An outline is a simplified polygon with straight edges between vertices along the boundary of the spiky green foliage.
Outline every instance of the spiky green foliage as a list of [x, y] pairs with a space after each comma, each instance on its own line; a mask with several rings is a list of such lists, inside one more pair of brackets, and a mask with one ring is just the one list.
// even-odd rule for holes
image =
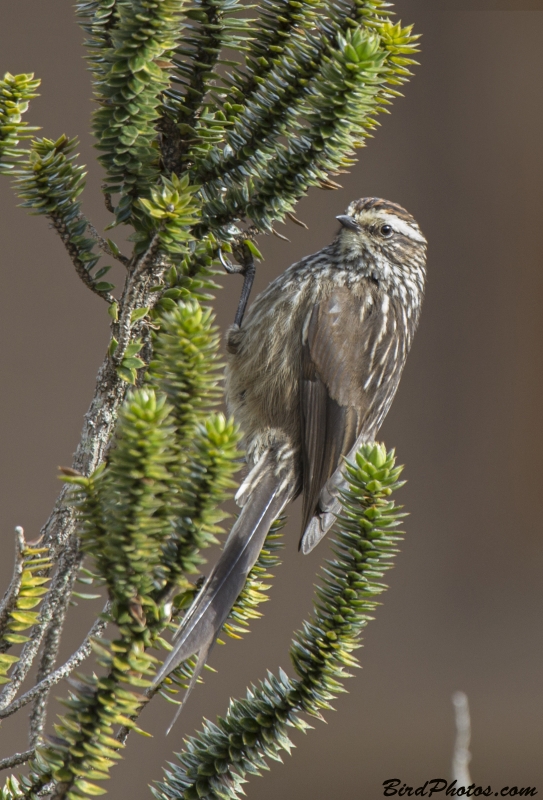
[[86, 59], [96, 81], [103, 80], [110, 68], [109, 50], [112, 46], [111, 32], [118, 22], [119, 10], [123, 0], [91, 0], [76, 3], [76, 11], [81, 26], [88, 36], [85, 42], [87, 53]]
[[[404, 82], [410, 74], [407, 68], [416, 49], [411, 27], [403, 28], [379, 17], [369, 18], [369, 8], [364, 8], [366, 16], [364, 24], [345, 30], [334, 20], [331, 32], [324, 24], [310, 35], [293, 33], [291, 41], [265, 78], [259, 78], [257, 86], [232, 120], [233, 126], [223, 153], [212, 152], [201, 166], [202, 174], [215, 187], [214, 176], [229, 190], [206, 204], [205, 211], [211, 219], [221, 221], [233, 216], [249, 216], [260, 230], [270, 230], [274, 220], [282, 220], [309, 187], [327, 184], [328, 175], [353, 164], [352, 155], [377, 124], [375, 118], [398, 92], [394, 87]], [[288, 144], [281, 144], [279, 137], [287, 137]]]
[[356, 147], [362, 144], [369, 131], [375, 127], [374, 115], [380, 110], [381, 94], [390, 70], [378, 36], [358, 28], [337, 37], [337, 45], [323, 60], [322, 70], [310, 91], [306, 94], [301, 111], [307, 125], [301, 129], [296, 137], [290, 137], [287, 145], [279, 150], [274, 161], [261, 176], [258, 189], [258, 199], [251, 204], [251, 217], [261, 227], [269, 227], [274, 218], [269, 208], [290, 210], [311, 185], [318, 185], [327, 179], [327, 174], [352, 165], [351, 155]]
[[98, 664], [105, 669], [105, 675], [99, 679], [96, 675], [78, 675], [77, 680], [71, 680], [73, 691], [68, 699], [62, 701], [69, 711], [55, 724], [56, 736], [49, 739], [48, 745], [38, 749], [39, 758], [31, 762], [31, 773], [27, 779], [33, 788], [26, 796], [30, 796], [52, 779], [62, 786], [62, 794], [70, 799], [104, 794], [104, 790], [92, 781], [107, 779], [109, 770], [120, 757], [119, 751], [123, 746], [115, 737], [116, 727], [120, 725], [139, 731], [134, 720], [146, 698], [131, 687], [149, 686], [149, 682], [144, 676], [153, 675], [156, 659], [145, 652], [143, 641], [134, 636], [134, 625], [130, 624], [132, 636], [123, 635], [113, 642], [98, 639], [93, 642]]
[[343, 689], [342, 681], [351, 675], [346, 670], [358, 665], [352, 651], [361, 646], [360, 636], [376, 607], [376, 599], [387, 587], [379, 581], [391, 566], [401, 535], [397, 527], [402, 514], [389, 495], [401, 485], [398, 479], [402, 468], [396, 466], [393, 452], [387, 453], [382, 444], [362, 445], [355, 462], [346, 467], [349, 489], [343, 494], [343, 512], [335, 542], [336, 557], [324, 571], [322, 585], [317, 591], [314, 616], [295, 637], [291, 650], [291, 658], [298, 677], [292, 680], [281, 670], [278, 678], [271, 674], [257, 687], [252, 687], [244, 700], [231, 701], [227, 715], [215, 724], [206, 721], [202, 733], [188, 740], [186, 750], [179, 754], [177, 764], [169, 764], [164, 781], [153, 791], [158, 800], [227, 800], [240, 796], [247, 775], [258, 775], [267, 767], [266, 758], [281, 761], [281, 751], [290, 752], [289, 727], [305, 731], [310, 727], [300, 714], [322, 718], [322, 712], [332, 708], [331, 701]]
[[129, 605], [149, 597], [158, 586], [161, 548], [171, 530], [171, 514], [166, 508], [165, 497], [170, 491], [170, 477], [169, 468], [175, 457], [175, 451], [172, 445], [174, 430], [165, 396], [157, 397], [151, 389], [135, 391], [126, 402], [119, 416], [117, 440], [107, 468], [101, 467], [89, 478], [74, 478], [89, 499], [82, 504], [82, 542], [84, 549], [93, 554], [97, 571], [106, 582], [111, 597], [123, 607], [124, 617], [117, 616], [116, 621], [130, 623]]
[[296, 29], [296, 35], [300, 36], [304, 30], [311, 30], [317, 22], [321, 12], [325, 12], [326, 4], [321, 0], [302, 3], [297, 0], [265, 0], [261, 5], [261, 17], [259, 22], [258, 35], [248, 43], [247, 61], [250, 66], [251, 82], [244, 90], [254, 89], [264, 75], [271, 70], [278, 57], [282, 55], [288, 47], [293, 30]]
[[149, 218], [148, 230], [144, 230], [138, 240], [142, 242], [141, 251], [149, 240], [153, 232], [157, 232], [162, 250], [170, 256], [173, 261], [177, 261], [188, 253], [187, 242], [191, 240], [190, 230], [198, 221], [197, 211], [198, 207], [193, 198], [196, 188], [189, 185], [189, 174], [179, 178], [173, 173], [170, 179], [163, 177], [161, 187], [151, 189], [151, 198], [139, 198], [139, 202]]
[[33, 627], [39, 616], [39, 607], [47, 590], [49, 578], [42, 573], [52, 566], [49, 549], [30, 546], [25, 544], [20, 555], [22, 559], [20, 580], [12, 606], [0, 632], [0, 684], [8, 684], [11, 679], [7, 672], [19, 661], [19, 656], [13, 655], [7, 653], [11, 646], [27, 642], [30, 638], [21, 632]]
[[[202, 307], [196, 299], [175, 301], [167, 296], [161, 301], [160, 328], [155, 337], [153, 349], [154, 357], [149, 366], [149, 381], [167, 396], [172, 406], [176, 424], [188, 442], [195, 426], [204, 416], [206, 412], [219, 402], [221, 395], [218, 385], [221, 375], [221, 364], [218, 358], [220, 335], [211, 309]], [[173, 290], [171, 294], [176, 294], [180, 290]]]
[[[89, 58], [99, 105], [93, 123], [107, 176], [104, 188], [108, 205], [115, 193], [116, 220], [135, 225], [136, 254], [144, 251], [154, 232], [159, 234], [161, 249], [177, 267], [168, 273], [170, 285], [198, 292], [200, 282], [214, 289], [210, 269], [219, 247], [242, 236], [239, 223], [251, 223], [260, 231], [271, 231], [274, 221], [283, 219], [310, 186], [335, 187], [328, 176], [352, 164], [352, 154], [376, 125], [375, 115], [383, 110], [409, 75], [417, 40], [410, 28], [392, 24], [386, 0], [355, 0], [348, 2], [269, 0], [259, 24], [241, 17], [238, 0], [200, 0], [190, 7], [177, 0], [99, 0], [77, 4], [80, 20], [88, 35]], [[238, 59], [229, 77], [220, 76], [215, 68], [235, 49]], [[91, 247], [81, 243], [84, 264], [92, 262]]]
[[[53, 738], [34, 752], [27, 777], [7, 779], [0, 800], [35, 797], [53, 780], [56, 800], [103, 793], [98, 785], [120, 754], [117, 726], [131, 729], [149, 696], [155, 661], [149, 648], [169, 648], [163, 634], [175, 627], [197, 588], [201, 553], [222, 531], [223, 510], [240, 459], [237, 427], [218, 412], [218, 336], [211, 313], [200, 305], [218, 288], [214, 277], [220, 253], [259, 253], [253, 239], [289, 214], [310, 186], [338, 187], [331, 178], [352, 164], [354, 149], [363, 145], [409, 73], [417, 40], [409, 28], [393, 23], [387, 0], [267, 0], [258, 7], [259, 20], [247, 18], [247, 5], [231, 0], [89, 0], [76, 5], [85, 33], [97, 105], [93, 126], [105, 173], [104, 198], [114, 224], [129, 223], [132, 252], [126, 256], [82, 217], [79, 197], [84, 185], [84, 168], [76, 163], [74, 138], [34, 139], [26, 150], [21, 144], [33, 131], [21, 119], [38, 85], [31, 75], [5, 76], [0, 86], [0, 171], [15, 175], [15, 189], [30, 212], [46, 215], [59, 234], [82, 281], [109, 302], [111, 338], [74, 462], [78, 504], [61, 498], [46, 529], [47, 542], [59, 562], [49, 585], [46, 564], [21, 581], [19, 605], [13, 611], [3, 646], [24, 643], [19, 666], [28, 671], [42, 641], [44, 674], [53, 668], [64, 615], [40, 615], [29, 607], [45, 596], [44, 610], [58, 607], [60, 586], [71, 586], [78, 566], [78, 535], [112, 601], [107, 619], [118, 627], [117, 638], [94, 641], [101, 676], [79, 676]], [[370, 447], [351, 470], [337, 559], [328, 572], [313, 619], [300, 633], [292, 649], [298, 680], [271, 677], [194, 742], [160, 789], [164, 797], [236, 796], [246, 773], [255, 772], [289, 745], [284, 726], [308, 727], [299, 713], [319, 714], [338, 690], [379, 586], [373, 580], [388, 564], [385, 555], [393, 551], [396, 510], [385, 498], [398, 479], [389, 455]], [[269, 569], [276, 561], [277, 532], [274, 528], [224, 628], [234, 638], [246, 630], [267, 593]], [[124, 264], [127, 279], [117, 299], [103, 278], [109, 267], [99, 267], [97, 248]], [[194, 663], [189, 659], [164, 686], [168, 697], [192, 675]], [[34, 705], [32, 742], [42, 734], [46, 694]], [[2, 677], [18, 656], [0, 660]], [[29, 641], [18, 631], [32, 624]], [[114, 447], [108, 447], [120, 412]]]
[[69, 477], [69, 481], [77, 487], [82, 524], [81, 533], [83, 547], [94, 555], [94, 568], [107, 586], [112, 603], [110, 615], [119, 628], [120, 636], [115, 641], [99, 640], [94, 642], [98, 663], [106, 669], [105, 677], [79, 676], [71, 696], [65, 703], [69, 710], [55, 727], [57, 736], [41, 753], [42, 763], [32, 764], [36, 780], [42, 784], [51, 778], [66, 785], [65, 793], [67, 797], [86, 796], [103, 792], [90, 781], [105, 778], [122, 745], [113, 738], [116, 724], [136, 728], [133, 721], [145, 698], [131, 687], [146, 687], [156, 659], [146, 652], [165, 623], [152, 596], [164, 582], [164, 571], [161, 561], [161, 549], [171, 530], [171, 515], [165, 501], [171, 490], [169, 469], [174, 457], [171, 409], [163, 395], [158, 398], [150, 388], [136, 391], [127, 399], [120, 413], [116, 443], [107, 467], [101, 467], [90, 477]]
[[167, 62], [181, 29], [180, 16], [184, 0], [135, 0], [129, 3], [116, 3], [115, 24], [108, 29], [109, 46], [105, 55], [109, 68], [97, 82], [96, 91], [101, 107], [94, 117], [94, 129], [102, 155], [100, 160], [107, 172], [107, 191], [122, 193], [116, 211], [117, 222], [127, 222], [131, 217], [134, 203], [138, 198], [147, 196], [160, 174], [156, 124], [159, 114], [160, 98], [168, 85]]
[[[140, 731], [134, 721], [147, 698], [134, 689], [149, 687], [156, 659], [146, 650], [161, 643], [161, 635], [169, 625], [169, 613], [164, 604], [183, 591], [182, 576], [195, 570], [198, 549], [211, 543], [224, 515], [219, 509], [233, 483], [231, 476], [236, 467], [238, 433], [233, 423], [217, 413], [200, 422], [197, 410], [184, 415], [180, 409], [195, 392], [201, 390], [200, 409], [207, 408], [215, 395], [216, 376], [213, 369], [217, 340], [212, 314], [192, 301], [165, 315], [164, 330], [157, 335], [158, 351], [167, 353], [149, 380], [167, 391], [157, 396], [151, 386], [131, 393], [120, 412], [115, 445], [108, 462], [89, 477], [71, 475], [65, 479], [75, 487], [80, 514], [82, 547], [93, 557], [95, 570], [107, 586], [112, 605], [109, 616], [119, 629], [120, 637], [112, 642], [103, 639], [93, 642], [99, 664], [106, 669], [105, 677], [79, 676], [67, 705], [69, 712], [55, 725], [56, 736], [31, 765], [31, 785], [38, 788], [51, 779], [65, 784], [64, 796], [75, 797], [102, 793], [92, 781], [105, 779], [121, 745], [113, 737], [116, 724]], [[253, 588], [240, 603], [239, 618], [247, 620], [263, 597], [262, 572], [267, 555], [257, 568]], [[182, 384], [185, 391], [179, 398], [171, 389]], [[176, 409], [167, 403], [168, 393], [176, 399]], [[187, 479], [189, 462], [196, 474]], [[183, 603], [177, 600], [172, 609], [178, 612]], [[190, 447], [191, 463], [182, 450]], [[186, 358], [178, 358], [184, 347]]]
[[223, 104], [230, 126], [226, 134], [227, 146], [222, 153], [216, 149], [210, 151], [208, 160], [202, 162], [200, 169], [207, 179], [234, 170], [241, 179], [247, 174], [247, 167], [242, 168], [252, 156], [255, 162], [264, 163], [270, 143], [286, 130], [285, 115], [289, 113], [289, 103], [296, 102], [305, 93], [308, 80], [317, 71], [325, 41], [310, 35], [316, 26], [318, 13], [325, 11], [323, 2], [298, 3], [287, 0], [271, 1], [263, 5], [263, 14], [256, 36], [249, 42], [245, 65], [236, 68], [228, 83], [230, 96]]
[[19, 148], [19, 141], [31, 138], [37, 127], [31, 127], [23, 120], [22, 116], [28, 109], [29, 101], [37, 96], [36, 91], [40, 84], [40, 80], [35, 80], [32, 74], [21, 74], [13, 77], [8, 71], [0, 82], [0, 173], [9, 174], [18, 158], [26, 152]]
[[74, 162], [77, 156], [72, 154], [78, 142], [63, 135], [58, 140], [38, 139], [33, 141], [28, 158], [14, 171], [16, 192], [22, 200], [22, 205], [33, 213], [47, 216], [63, 241], [78, 274], [87, 286], [110, 302], [113, 300], [109, 290], [115, 287], [101, 279], [109, 268], [101, 268], [93, 276], [92, 272], [101, 257], [95, 252], [95, 241], [85, 236], [88, 223], [81, 213], [81, 204], [78, 199], [85, 186], [85, 169]]
[[[160, 29], [164, 84], [150, 82], [134, 94], [133, 75], [126, 49], [134, 21], [123, 3], [90, 3], [79, 5], [93, 48], [92, 62], [99, 94], [105, 84], [107, 103], [96, 115], [96, 127], [101, 146], [109, 150], [103, 161], [112, 176], [122, 172], [123, 185], [118, 176], [111, 178], [108, 190], [122, 192], [117, 211], [118, 219], [127, 220], [133, 208], [127, 176], [131, 169], [130, 148], [147, 147], [147, 156], [139, 158], [138, 182], [152, 163], [148, 186], [137, 189], [147, 199], [160, 171], [157, 158], [159, 148], [167, 178], [188, 169], [192, 174], [191, 185], [200, 187], [201, 218], [220, 240], [228, 241], [233, 234], [228, 225], [240, 219], [250, 219], [261, 230], [270, 230], [274, 220], [282, 220], [309, 186], [326, 184], [328, 174], [353, 163], [348, 157], [376, 125], [375, 116], [397, 92], [396, 87], [407, 79], [416, 41], [410, 29], [390, 23], [388, 5], [384, 0], [356, 0], [352, 3], [269, 1], [259, 25], [238, 17], [238, 0], [202, 0], [185, 10], [186, 28], [173, 50], [165, 28]], [[215, 69], [230, 49], [246, 55], [228, 79], [220, 78]], [[166, 19], [166, 3], [153, 2], [145, 13]], [[160, 96], [164, 99], [158, 137], [156, 127]], [[154, 65], [156, 39], [145, 55]], [[163, 59], [164, 53], [174, 57], [171, 66]], [[125, 137], [135, 135], [132, 144]]]
[[236, 462], [240, 455], [238, 449], [239, 433], [232, 420], [227, 420], [221, 413], [209, 417], [205, 423], [197, 426], [192, 441], [187, 443], [186, 451], [178, 453], [177, 472], [179, 490], [176, 496], [172, 497], [172, 506], [178, 510], [174, 522], [174, 532], [162, 556], [164, 565], [168, 572], [170, 582], [181, 582], [184, 574], [195, 574], [205, 561], [200, 554], [201, 550], [217, 542], [217, 535], [225, 531], [218, 523], [227, 517], [220, 505], [235, 484], [232, 477], [238, 466]]
[[[107, 671], [103, 677], [79, 675], [71, 683], [73, 690], [69, 698], [63, 702], [69, 711], [55, 724], [56, 736], [40, 749], [30, 766], [30, 774], [21, 778], [17, 793], [10, 791], [2, 800], [18, 797], [33, 797], [51, 779], [62, 785], [64, 796], [71, 798], [94, 796], [105, 792], [95, 781], [105, 780], [124, 746], [115, 736], [115, 728], [120, 725], [144, 734], [135, 722], [141, 708], [150, 697], [140, 691], [149, 687], [156, 660], [148, 651], [149, 646], [166, 645], [161, 635], [169, 626], [167, 617], [148, 613], [158, 607], [153, 601], [157, 591], [144, 595], [144, 581], [136, 574], [139, 593], [126, 601], [126, 585], [109, 586], [110, 595], [120, 599], [112, 605], [111, 614], [121, 633], [117, 640], [95, 639], [93, 645], [98, 664]], [[248, 628], [249, 621], [261, 615], [256, 608], [267, 599], [269, 570], [276, 565], [280, 522], [273, 527], [223, 630], [235, 639]], [[123, 451], [129, 440], [137, 447], [146, 433], [153, 435], [157, 409], [147, 392], [139, 392], [126, 406], [121, 417], [120, 437], [126, 440], [117, 448]], [[84, 492], [83, 515], [86, 520], [84, 542], [96, 552], [100, 552], [97, 529], [102, 523], [105, 511], [100, 506], [108, 473], [107, 469], [93, 479], [71, 478]], [[190, 659], [168, 679], [161, 693], [168, 699], [191, 679], [193, 664]], [[208, 422], [208, 437], [218, 450], [225, 441], [228, 425], [217, 416], [215, 428]], [[111, 564], [97, 557], [95, 567], [106, 579], [111, 572]], [[142, 547], [142, 530], [150, 531], [149, 525], [144, 525], [137, 536], [127, 523], [127, 532]], [[168, 481], [161, 468], [165, 463], [159, 458], [159, 475], [150, 478], [162, 484]], [[133, 492], [142, 476], [135, 475], [129, 492]], [[129, 538], [127, 534], [119, 546], [126, 551]], [[215, 502], [224, 500], [215, 486]], [[217, 441], [217, 429], [224, 434], [222, 440]], [[153, 516], [151, 507], [144, 503], [147, 510]], [[133, 443], [136, 431], [140, 436]], [[121, 455], [117, 461], [122, 468]], [[164, 452], [159, 446], [155, 452]]]
[[223, 141], [228, 122], [224, 112], [209, 100], [208, 93], [219, 78], [215, 68], [224, 61], [223, 50], [228, 49], [239, 52], [245, 49], [245, 40], [251, 32], [250, 21], [235, 16], [244, 6], [237, 0], [196, 0], [186, 12], [187, 22], [186, 33], [176, 48], [173, 59], [172, 85], [166, 92], [161, 128], [166, 135], [162, 145], [162, 152], [165, 164], [171, 171], [179, 171], [189, 166], [195, 155], [202, 157]]
[[[183, 573], [195, 573], [203, 560], [198, 551], [218, 541], [215, 534], [223, 532], [217, 524], [225, 515], [217, 510], [229, 488], [234, 486], [232, 478], [240, 454], [237, 449], [239, 435], [231, 420], [227, 421], [222, 414], [208, 416], [221, 397], [218, 385], [221, 364], [218, 360], [219, 335], [211, 310], [203, 308], [196, 299], [175, 302], [171, 297], [164, 297], [160, 304], [162, 313], [156, 318], [161, 324], [154, 340], [154, 358], [149, 367], [148, 382], [167, 396], [171, 404], [176, 433], [175, 439], [176, 457], [172, 469], [176, 477], [176, 488], [170, 499], [171, 507], [176, 509], [173, 534], [164, 550], [163, 559], [171, 580], [181, 580]], [[170, 294], [181, 293], [176, 288]]]

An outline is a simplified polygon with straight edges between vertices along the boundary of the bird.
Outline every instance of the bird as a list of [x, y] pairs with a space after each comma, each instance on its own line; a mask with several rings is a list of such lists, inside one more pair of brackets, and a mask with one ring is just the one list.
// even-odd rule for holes
[[186, 699], [262, 548], [271, 525], [290, 501], [303, 494], [301, 552], [310, 553], [332, 526], [340, 510], [339, 493], [346, 484], [343, 473], [344, 459], [352, 459], [363, 442], [373, 442], [395, 396], [420, 315], [426, 276], [426, 240], [414, 218], [399, 204], [372, 197], [352, 201], [344, 214], [338, 215], [339, 229], [330, 245], [290, 266], [254, 299], [241, 326], [235, 323], [227, 332], [226, 401], [242, 431], [248, 471], [235, 497], [241, 511], [227, 539], [220, 558], [174, 634], [172, 649], [154, 681], [156, 686], [187, 658], [199, 654]]

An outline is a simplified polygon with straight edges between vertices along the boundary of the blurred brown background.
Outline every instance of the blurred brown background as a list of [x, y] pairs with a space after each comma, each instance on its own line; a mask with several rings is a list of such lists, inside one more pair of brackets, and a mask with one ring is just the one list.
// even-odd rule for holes
[[[543, 500], [543, 221], [543, 2], [396, 0], [397, 14], [423, 34], [420, 68], [367, 148], [341, 192], [312, 191], [296, 212], [311, 228], [282, 227], [292, 244], [269, 238], [260, 240], [267, 260], [259, 267], [258, 290], [294, 260], [327, 244], [337, 228], [335, 218], [354, 197], [378, 195], [401, 203], [414, 214], [429, 239], [429, 284], [422, 320], [397, 398], [381, 433], [388, 446], [395, 446], [409, 482], [401, 497], [410, 513], [403, 550], [389, 579], [390, 588], [359, 653], [363, 667], [326, 719], [305, 737], [296, 734], [294, 756], [250, 784], [248, 794], [255, 800], [278, 798], [379, 798], [383, 780], [395, 777], [416, 786], [433, 777], [449, 777], [454, 732], [451, 693], [460, 688], [470, 696], [473, 730], [472, 779], [486, 787], [535, 785], [543, 792], [543, 547], [542, 524]], [[0, 184], [2, 255], [0, 324], [2, 391], [0, 395], [2, 586], [11, 572], [13, 526], [21, 524], [32, 539], [48, 515], [58, 491], [57, 465], [70, 463], [108, 336], [106, 308], [78, 280], [60, 243], [41, 218], [30, 218], [16, 206], [6, 179]], [[315, 571], [326, 554], [324, 546], [305, 559], [296, 552], [298, 516], [295, 508], [287, 534], [287, 548], [264, 617], [244, 641], [215, 649], [211, 662], [219, 671], [195, 691], [173, 735], [163, 738], [173, 708], [158, 699], [142, 720], [154, 739], [134, 738], [109, 784], [110, 797], [150, 798], [147, 785], [202, 718], [225, 712], [229, 698], [280, 665], [288, 667], [288, 642], [310, 607]], [[48, 136], [80, 135], [82, 160], [90, 166], [84, 208], [98, 228], [109, 221], [99, 193], [100, 174], [88, 132], [92, 93], [71, 4], [54, 0], [3, 1], [0, 70], [33, 71], [42, 78], [42, 95], [32, 106], [31, 119]], [[93, 609], [87, 604], [74, 610], [62, 657], [81, 641]], [[233, 319], [240, 279], [230, 277], [216, 303], [222, 327]], [[26, 747], [23, 719], [3, 723], [1, 756]]]

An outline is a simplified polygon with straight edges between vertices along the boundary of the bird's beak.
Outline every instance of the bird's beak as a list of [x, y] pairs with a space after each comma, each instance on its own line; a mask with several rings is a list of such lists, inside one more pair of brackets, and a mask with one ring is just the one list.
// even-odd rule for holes
[[341, 223], [343, 227], [356, 232], [360, 231], [360, 227], [354, 218], [348, 215], [340, 215], [335, 218]]

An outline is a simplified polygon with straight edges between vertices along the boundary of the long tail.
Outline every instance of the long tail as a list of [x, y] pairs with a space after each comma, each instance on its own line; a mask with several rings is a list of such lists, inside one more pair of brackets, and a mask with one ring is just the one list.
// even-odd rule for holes
[[229, 535], [219, 560], [174, 635], [174, 646], [155, 680], [154, 687], [185, 660], [198, 653], [198, 659], [184, 703], [204, 666], [210, 651], [239, 594], [242, 590], [249, 572], [257, 560], [271, 525], [280, 514], [292, 495], [292, 484], [277, 477], [273, 458], [269, 457], [258, 464], [257, 480], [252, 481], [252, 489]]

